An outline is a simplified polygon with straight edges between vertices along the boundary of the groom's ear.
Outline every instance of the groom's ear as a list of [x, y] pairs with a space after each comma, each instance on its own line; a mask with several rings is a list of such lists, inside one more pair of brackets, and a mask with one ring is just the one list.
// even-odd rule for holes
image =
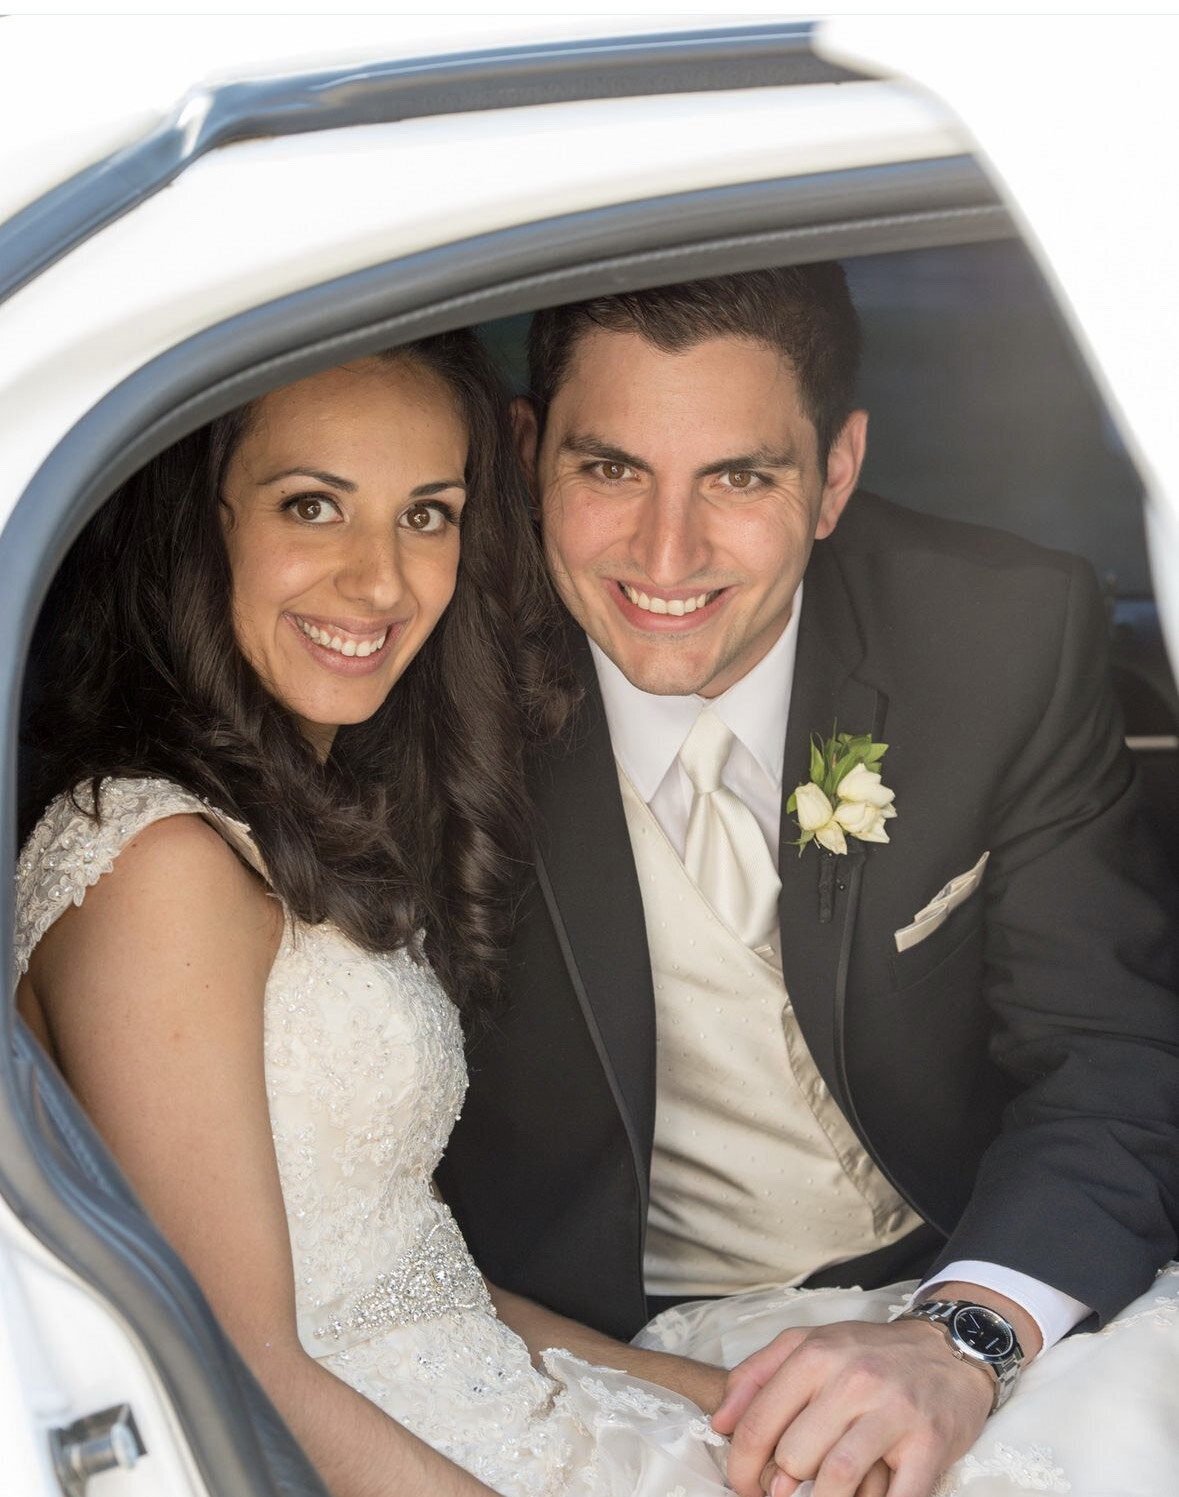
[[834, 531], [847, 503], [855, 491], [866, 453], [868, 414], [864, 409], [851, 411], [831, 448], [827, 461], [827, 468], [816, 531], [816, 539], [824, 539]]
[[531, 400], [523, 395], [512, 400], [510, 410], [514, 443], [519, 461], [535, 500], [536, 496], [536, 471], [539, 430], [536, 412]]

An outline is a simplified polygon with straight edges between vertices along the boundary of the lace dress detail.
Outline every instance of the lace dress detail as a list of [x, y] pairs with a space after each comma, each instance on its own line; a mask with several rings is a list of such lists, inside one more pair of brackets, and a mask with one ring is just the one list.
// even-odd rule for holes
[[[639, 1492], [661, 1497], [682, 1485], [686, 1497], [716, 1497], [725, 1489], [707, 1423], [688, 1401], [553, 1350], [541, 1370], [533, 1366], [524, 1343], [499, 1320], [453, 1218], [432, 1189], [432, 1178], [464, 1098], [466, 1077], [459, 1017], [420, 951], [401, 950], [379, 957], [364, 951], [331, 924], [311, 926], [288, 917], [267, 985], [263, 1014], [268, 1104], [295, 1269], [298, 1331], [305, 1351], [414, 1432], [509, 1497], [628, 1497]], [[152, 822], [178, 814], [200, 814], [265, 878], [265, 869], [247, 828], [167, 781], [108, 780], [101, 795], [101, 820], [93, 819], [88, 789], [54, 802], [26, 844], [18, 864], [16, 955], [20, 973], [45, 930], [112, 868], [121, 849]]]
[[212, 823], [244, 859], [263, 871], [247, 827], [166, 781], [151, 779], [108, 780], [101, 795], [102, 820], [93, 818], [93, 799], [88, 786], [79, 787], [74, 797], [62, 796], [52, 803], [22, 848], [16, 869], [17, 917], [14, 947], [18, 975], [26, 972], [32, 951], [53, 922], [71, 905], [81, 905], [88, 889], [113, 868], [118, 852], [151, 823], [175, 814], [197, 813]]

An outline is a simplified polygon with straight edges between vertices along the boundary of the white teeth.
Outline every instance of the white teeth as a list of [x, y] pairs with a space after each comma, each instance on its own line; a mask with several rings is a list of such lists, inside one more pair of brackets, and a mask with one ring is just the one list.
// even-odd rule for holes
[[623, 592], [631, 602], [645, 611], [661, 615], [666, 614], [678, 617], [692, 613], [706, 606], [715, 593], [703, 593], [693, 598], [668, 600], [650, 596], [622, 583]]
[[388, 634], [387, 627], [378, 639], [358, 641], [351, 639], [344, 640], [340, 636], [332, 635], [320, 628], [304, 620], [296, 618], [295, 621], [302, 632], [319, 645], [349, 658], [365, 658], [378, 652], [385, 644]]

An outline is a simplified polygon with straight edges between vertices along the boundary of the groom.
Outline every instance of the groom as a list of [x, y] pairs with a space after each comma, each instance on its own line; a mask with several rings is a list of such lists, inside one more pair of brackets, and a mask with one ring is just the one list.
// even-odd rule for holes
[[[737, 1491], [786, 1497], [821, 1468], [832, 1492], [923, 1494], [966, 1447], [1032, 1355], [1082, 1321], [1096, 1326], [1139, 1293], [1176, 1247], [1172, 1217], [1179, 1197], [1177, 975], [1163, 877], [1136, 827], [1132, 770], [1103, 678], [1103, 609], [1086, 566], [1004, 535], [919, 516], [855, 490], [866, 444], [866, 414], [853, 406], [860, 334], [841, 271], [830, 265], [725, 277], [540, 312], [530, 338], [533, 401], [520, 410], [520, 439], [587, 696], [571, 737], [533, 766], [539, 825], [536, 876], [513, 955], [514, 1001], [497, 1028], [471, 1050], [471, 1090], [448, 1156], [443, 1184], [481, 1265], [493, 1280], [622, 1337], [663, 1303], [771, 1283], [869, 1285], [921, 1277], [916, 1316], [881, 1326], [852, 1323], [784, 1334], [733, 1376], [716, 1424], [735, 1433], [729, 1475]], [[862, 798], [790, 796], [812, 773], [811, 744], [841, 732], [888, 747], [847, 783]]]

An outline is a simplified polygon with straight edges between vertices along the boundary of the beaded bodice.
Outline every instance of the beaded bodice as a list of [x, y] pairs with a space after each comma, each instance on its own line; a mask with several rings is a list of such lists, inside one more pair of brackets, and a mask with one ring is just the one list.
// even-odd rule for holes
[[[264, 1009], [266, 1080], [274, 1143], [287, 1211], [299, 1297], [300, 1336], [310, 1351], [341, 1345], [383, 1307], [385, 1322], [433, 1314], [452, 1291], [460, 1304], [486, 1304], [483, 1286], [430, 1182], [464, 1098], [465, 1072], [459, 1018], [424, 959], [401, 949], [381, 958], [365, 952], [330, 924], [311, 926], [288, 919], [267, 986]], [[175, 814], [196, 813], [207, 819], [264, 878], [265, 869], [247, 828], [169, 783], [157, 780], [108, 781], [102, 793], [103, 821], [95, 822], [65, 796], [53, 803], [22, 851], [18, 867], [17, 965], [23, 970], [37, 941], [57, 916], [112, 867], [120, 849], [150, 822]]]
[[[529, 1494], [557, 1490], [569, 1459], [566, 1429], [550, 1418], [554, 1382], [532, 1366], [525, 1347], [496, 1319], [485, 1286], [447, 1209], [432, 1189], [432, 1177], [464, 1097], [466, 1077], [459, 1017], [423, 956], [404, 949], [380, 956], [364, 951], [331, 924], [312, 926], [288, 917], [265, 991], [263, 1014], [267, 1095], [295, 1274], [299, 1337], [305, 1349], [404, 1423], [497, 1486]], [[120, 850], [150, 823], [177, 814], [199, 814], [265, 879], [265, 868], [248, 828], [166, 781], [128, 778], [104, 784], [99, 822], [67, 796], [53, 802], [22, 851], [18, 866], [16, 957], [21, 972], [48, 926], [113, 868]], [[89, 791], [78, 791], [77, 801], [89, 808]]]

